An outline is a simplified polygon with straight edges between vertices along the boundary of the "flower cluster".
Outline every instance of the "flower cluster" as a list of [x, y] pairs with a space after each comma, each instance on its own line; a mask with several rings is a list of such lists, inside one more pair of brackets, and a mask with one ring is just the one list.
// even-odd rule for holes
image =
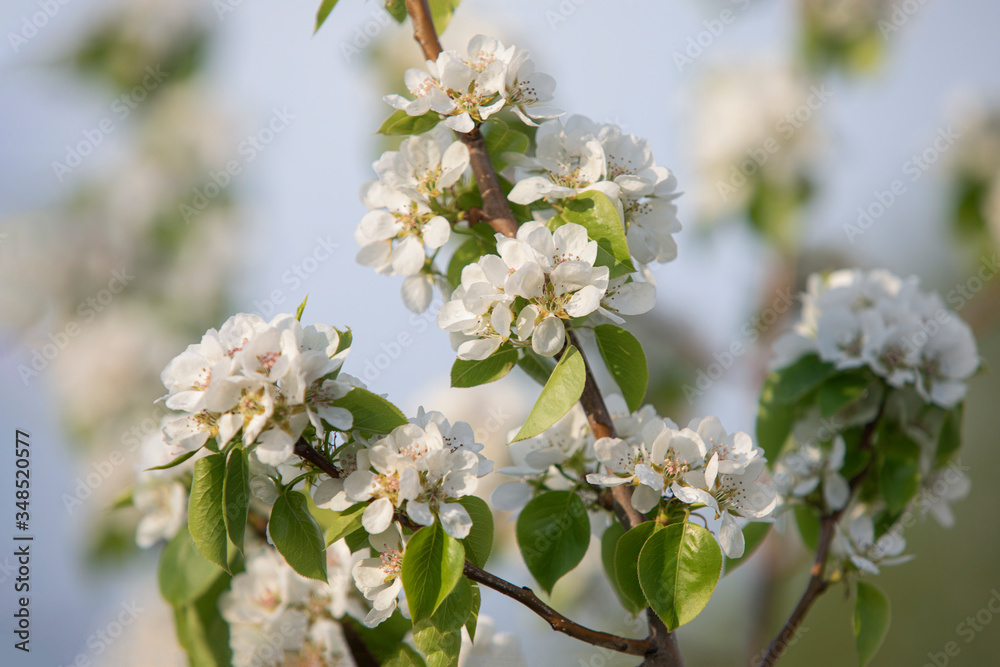
[[435, 61], [426, 61], [426, 71], [414, 67], [405, 72], [404, 81], [414, 100], [393, 94], [385, 97], [386, 102], [414, 117], [431, 112], [439, 114], [447, 127], [458, 132], [471, 132], [475, 126], [507, 106], [525, 123], [534, 125], [534, 118], [548, 118], [560, 113], [537, 105], [550, 101], [556, 83], [551, 76], [537, 71], [527, 51], [513, 46], [507, 47], [493, 37], [477, 35], [470, 42], [465, 54], [452, 50], [442, 51]]
[[921, 291], [916, 277], [902, 280], [885, 271], [840, 270], [826, 275], [810, 275], [807, 292], [803, 297], [802, 320], [775, 344], [779, 367], [787, 365], [807, 354], [815, 354], [840, 369], [867, 367], [893, 387], [913, 386], [925, 401], [947, 408], [953, 407], [965, 397], [967, 379], [977, 371], [979, 364], [976, 342], [969, 326], [944, 304], [938, 295]]
[[361, 447], [340, 455], [341, 464], [353, 470], [344, 480], [326, 478], [315, 487], [314, 500], [320, 508], [342, 510], [356, 503], [367, 503], [361, 524], [370, 535], [382, 534], [389, 529], [396, 511], [404, 511], [413, 522], [427, 526], [439, 519], [448, 534], [460, 539], [467, 536], [472, 526], [471, 517], [457, 499], [475, 492], [479, 478], [492, 470], [492, 463], [481, 455], [482, 445], [475, 442], [471, 427], [462, 421], [451, 426], [440, 413], [422, 411], [411, 423], [396, 428], [388, 435], [369, 446]]
[[574, 115], [565, 120], [557, 119], [542, 123], [535, 137], [537, 147], [534, 157], [510, 156], [514, 163], [512, 180], [515, 184], [509, 195], [511, 202], [527, 205], [542, 200], [557, 206], [561, 200], [589, 190], [602, 192], [615, 202], [623, 222], [631, 255], [641, 264], [672, 261], [677, 255], [677, 247], [672, 235], [681, 229], [674, 200], [678, 196], [675, 177], [665, 168], [656, 164], [647, 140], [625, 133], [614, 124], [599, 125], [582, 116]]
[[360, 616], [364, 611], [362, 603], [351, 595], [351, 570], [358, 558], [352, 555], [345, 542], [340, 541], [327, 548], [328, 573], [329, 583], [304, 578], [297, 574], [276, 551], [263, 545], [248, 553], [245, 571], [233, 576], [230, 588], [220, 596], [219, 611], [230, 627], [230, 643], [233, 653], [233, 664], [237, 666], [277, 666], [287, 664], [291, 658], [298, 664], [323, 664], [354, 665], [352, 655], [338, 621], [348, 614]]
[[369, 210], [355, 231], [355, 239], [361, 247], [357, 259], [361, 264], [374, 267], [378, 273], [406, 276], [402, 289], [404, 304], [413, 312], [423, 312], [430, 304], [434, 286], [433, 271], [429, 270], [430, 257], [450, 239], [451, 223], [441, 212], [447, 212], [453, 197], [452, 189], [467, 171], [470, 159], [468, 149], [463, 143], [451, 140], [447, 131], [436, 127], [432, 132], [406, 138], [397, 151], [386, 151], [373, 166], [379, 177], [362, 187], [362, 199]]
[[342, 339], [335, 329], [324, 325], [302, 326], [293, 315], [277, 315], [270, 323], [253, 314], [239, 314], [226, 321], [220, 330], [210, 329], [198, 344], [191, 345], [165, 367], [161, 378], [169, 393], [165, 397], [166, 407], [185, 413], [166, 422], [163, 429], [165, 440], [177, 453], [199, 449], [212, 437], [221, 448], [241, 431], [243, 446], [251, 447], [262, 464], [277, 466], [291, 458], [295, 442], [310, 423], [321, 436], [327, 427], [338, 430], [350, 429], [353, 419], [350, 412], [333, 404], [361, 382], [339, 371], [349, 349], [340, 349]]
[[741, 432], [728, 434], [715, 416], [691, 421], [687, 428], [680, 429], [668, 419], [647, 422], [630, 439], [602, 438], [595, 443], [595, 454], [608, 472], [587, 475], [588, 482], [607, 487], [628, 484], [635, 487], [632, 497], [633, 508], [644, 513], [652, 511], [664, 499], [674, 499], [688, 505], [708, 507], [721, 521], [714, 532], [726, 556], [737, 558], [743, 555], [744, 540], [741, 528], [734, 517], [756, 520], [766, 519], [776, 506], [777, 498], [773, 487], [760, 479], [766, 462], [761, 448], [755, 446], [749, 435]]
[[614, 313], [641, 314], [652, 308], [656, 290], [650, 283], [626, 282], [625, 277], [610, 281], [608, 267], [595, 267], [598, 243], [589, 239], [584, 226], [568, 223], [551, 232], [542, 222], [534, 221], [521, 225], [514, 239], [497, 234], [497, 255], [486, 255], [463, 269], [461, 283], [438, 313], [438, 326], [452, 333], [460, 359], [486, 359], [515, 334], [513, 344], [527, 346], [529, 339], [532, 350], [543, 356], [553, 356], [561, 350], [565, 341], [565, 320], [587, 316], [598, 310], [615, 319]]

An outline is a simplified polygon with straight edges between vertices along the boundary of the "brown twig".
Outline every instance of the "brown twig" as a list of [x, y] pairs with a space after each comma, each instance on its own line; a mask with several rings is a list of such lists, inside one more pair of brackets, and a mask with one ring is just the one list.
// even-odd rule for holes
[[573, 622], [550, 607], [539, 599], [530, 588], [517, 586], [482, 569], [467, 561], [463, 570], [466, 577], [517, 601], [548, 622], [552, 629], [593, 645], [622, 653], [633, 655], [645, 655], [655, 649], [656, 645], [649, 639], [632, 639], [590, 629]]
[[300, 437], [294, 447], [294, 454], [311, 464], [332, 478], [340, 478], [341, 474], [334, 464], [308, 443], [304, 438]]
[[[483, 200], [483, 220], [496, 231], [510, 237], [514, 237], [518, 227], [491, 160], [483, 137], [477, 127], [468, 133], [454, 132], [455, 136], [467, 146], [470, 156], [470, 165]], [[427, 0], [405, 0], [406, 8], [413, 21], [415, 39], [421, 48], [426, 59], [436, 60], [442, 49], [432, 18]]]
[[[603, 397], [599, 389], [577, 333], [570, 328], [567, 333], [569, 343], [577, 349], [584, 361], [585, 373], [585, 383], [580, 402], [586, 414], [595, 439], [606, 437], [616, 437], [614, 424]], [[647, 613], [651, 633], [649, 639], [654, 645], [655, 649], [648, 654], [643, 664], [650, 667], [661, 666], [683, 667], [684, 663], [675, 635], [667, 629], [664, 623], [650, 608]], [[622, 525], [628, 530], [646, 521], [646, 517], [632, 506], [631, 502], [632, 488], [627, 485], [619, 485], [611, 488], [615, 513]]]
[[[781, 630], [769, 646], [758, 667], [772, 667], [783, 654], [814, 603], [828, 588], [829, 582], [825, 577], [825, 570], [837, 523], [850, 504], [850, 500], [866, 476], [871, 461], [849, 481], [850, 492], [849, 500], [843, 508], [822, 516], [816, 554], [806, 589], [792, 613]], [[870, 449], [874, 435], [885, 405], [884, 399], [874, 419], [865, 425], [859, 445], [862, 451]]]

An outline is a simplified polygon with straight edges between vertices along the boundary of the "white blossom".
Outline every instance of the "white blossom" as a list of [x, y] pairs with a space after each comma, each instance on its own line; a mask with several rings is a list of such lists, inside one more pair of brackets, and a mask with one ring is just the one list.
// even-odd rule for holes
[[436, 423], [430, 420], [422, 427], [412, 423], [398, 427], [369, 449], [360, 450], [357, 455], [357, 470], [348, 476], [343, 486], [347, 499], [353, 502], [369, 502], [363, 513], [362, 525], [369, 534], [381, 533], [388, 529], [395, 511], [404, 509], [410, 518], [421, 525], [432, 525], [438, 518], [448, 534], [460, 539], [467, 536], [472, 525], [471, 517], [457, 499], [475, 491], [480, 464], [478, 455], [469, 449], [453, 448], [446, 443]]
[[349, 350], [338, 351], [340, 338], [336, 330], [325, 325], [303, 326], [292, 315], [279, 315], [267, 323], [257, 316], [241, 314], [229, 319], [219, 331], [209, 330], [200, 344], [192, 346], [168, 364], [162, 378], [169, 391], [164, 400], [167, 406], [183, 413], [163, 423], [164, 440], [179, 453], [199, 449], [212, 437], [221, 448], [242, 430], [242, 442], [265, 464], [277, 466], [291, 458], [295, 442], [310, 423], [321, 437], [328, 426], [338, 430], [348, 430], [354, 421], [350, 412], [333, 404], [361, 383], [353, 377], [338, 374]]
[[841, 369], [866, 367], [895, 387], [913, 386], [926, 401], [948, 409], [957, 405], [965, 396], [967, 380], [980, 368], [977, 346], [970, 328], [934, 294], [921, 291], [916, 277], [902, 280], [885, 271], [840, 270], [826, 275], [810, 275], [803, 301], [802, 318], [775, 345], [777, 367], [784, 367], [811, 353]]

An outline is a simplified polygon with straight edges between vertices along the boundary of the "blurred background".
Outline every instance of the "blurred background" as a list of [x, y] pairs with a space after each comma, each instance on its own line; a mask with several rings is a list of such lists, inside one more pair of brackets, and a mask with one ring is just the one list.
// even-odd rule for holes
[[[421, 61], [407, 24], [398, 26], [377, 2], [341, 1], [321, 31], [312, 35], [318, 0], [282, 4], [237, 0], [7, 0], [0, 10], [0, 373], [0, 410], [6, 443], [0, 461], [0, 488], [13, 488], [15, 429], [31, 433], [32, 653], [21, 654], [5, 629], [0, 663], [19, 665], [183, 665], [168, 606], [159, 600], [154, 568], [159, 548], [135, 547], [136, 511], [108, 511], [134, 479], [139, 441], [159, 428], [159, 372], [170, 358], [233, 312], [290, 313], [309, 294], [304, 321], [353, 327], [355, 342], [346, 369], [414, 415], [419, 405], [471, 422], [501, 467], [506, 433], [526, 415], [537, 389], [521, 377], [467, 391], [447, 387], [453, 352], [431, 314], [412, 315], [399, 300], [400, 278], [384, 278], [354, 263], [353, 230], [365, 211], [356, 194], [387, 142], [373, 131], [390, 112], [381, 95], [400, 88], [403, 69]], [[629, 323], [646, 346], [651, 365], [650, 402], [677, 422], [716, 413], [730, 430], [753, 431], [757, 396], [769, 362], [769, 346], [794, 314], [788, 305], [810, 272], [855, 265], [917, 275], [973, 325], [986, 366], [1000, 366], [1000, 266], [995, 255], [1000, 238], [1000, 5], [988, 0], [741, 0], [737, 1], [463, 0], [442, 41], [448, 49], [482, 31], [531, 50], [540, 69], [557, 78], [556, 105], [649, 139], [658, 163], [674, 170], [681, 185], [679, 259], [656, 269], [658, 308]], [[991, 625], [990, 599], [1000, 600], [1000, 502], [991, 478], [1000, 461], [994, 414], [1000, 381], [987, 372], [970, 386], [962, 464], [974, 483], [950, 531], [922, 523], [905, 534], [915, 561], [883, 571], [879, 582], [893, 600], [893, 625], [874, 665], [993, 665], [1000, 654], [1000, 620]], [[771, 535], [753, 560], [725, 578], [704, 613], [678, 634], [689, 665], [747, 665], [783, 623], [805, 584], [808, 557], [793, 529]], [[500, 630], [518, 635], [531, 665], [634, 664], [559, 636], [514, 603], [488, 592], [482, 605]], [[850, 603], [836, 586], [820, 601], [782, 665], [855, 665]], [[552, 603], [587, 624], [622, 632], [640, 632], [604, 583], [596, 543], [582, 565], [556, 587]], [[15, 605], [12, 528], [0, 530], [0, 616], [10, 620]], [[518, 553], [496, 552], [489, 568], [521, 584], [531, 581]]]

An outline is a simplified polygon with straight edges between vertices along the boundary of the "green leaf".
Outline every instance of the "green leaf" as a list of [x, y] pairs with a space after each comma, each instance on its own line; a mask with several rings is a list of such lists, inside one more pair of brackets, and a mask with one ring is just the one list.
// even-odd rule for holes
[[789, 405], [795, 403], [822, 384], [837, 371], [833, 364], [824, 362], [815, 354], [810, 354], [804, 356], [794, 363], [786, 367], [774, 371], [769, 377], [775, 377], [773, 388], [773, 402], [778, 405]]
[[228, 537], [242, 554], [251, 494], [249, 466], [245, 449], [236, 446], [230, 453], [227, 466], [223, 489], [224, 517]]
[[233, 663], [229, 643], [229, 626], [218, 611], [218, 601], [221, 595], [230, 588], [231, 577], [222, 574], [204, 594], [192, 602], [174, 607], [175, 627], [179, 643], [188, 656], [190, 664], [197, 667], [228, 667]]
[[709, 531], [700, 525], [687, 522], [681, 524], [672, 524], [653, 533], [642, 548], [638, 561], [639, 581], [651, 607], [671, 631], [695, 618], [707, 604], [719, 579], [722, 566], [722, 553], [716, 540]]
[[741, 557], [732, 559], [728, 557], [724, 557], [724, 573], [728, 574], [740, 565], [748, 560], [767, 537], [773, 524], [761, 522], [750, 522], [742, 530], [745, 544], [744, 553]]
[[461, 646], [461, 630], [442, 631], [430, 620], [424, 620], [414, 623], [413, 641], [425, 658], [427, 667], [456, 667]]
[[630, 257], [627, 241], [622, 223], [615, 206], [607, 196], [597, 191], [587, 191], [565, 201], [564, 210], [549, 221], [548, 226], [553, 230], [567, 223], [576, 223], [585, 227], [590, 238], [598, 243], [599, 247], [595, 266], [608, 266], [610, 273], [610, 279], [636, 272]]
[[290, 566], [302, 576], [326, 582], [327, 574], [326, 544], [319, 527], [309, 511], [306, 497], [300, 492], [285, 489], [274, 502], [268, 524], [268, 531], [276, 548]]
[[397, 407], [386, 399], [367, 390], [356, 387], [344, 396], [334, 402], [335, 406], [344, 408], [351, 412], [354, 419], [352, 429], [378, 434], [387, 434], [395, 428], [407, 424], [407, 419]]
[[480, 130], [484, 138], [487, 150], [495, 168], [498, 172], [508, 165], [502, 158], [503, 153], [525, 153], [530, 145], [530, 140], [527, 135], [519, 131], [511, 129], [506, 123], [496, 118], [492, 118], [481, 125]]
[[632, 607], [641, 610], [648, 606], [643, 590], [639, 581], [638, 568], [639, 555], [644, 544], [656, 529], [660, 527], [658, 523], [650, 521], [638, 525], [626, 532], [618, 541], [615, 552], [614, 563], [617, 583], [621, 591]]
[[860, 667], [865, 667], [877, 653], [887, 634], [891, 620], [889, 600], [884, 592], [875, 586], [862, 581], [857, 581], [857, 594], [853, 620], [854, 632]]
[[221, 454], [213, 454], [198, 460], [195, 465], [188, 511], [188, 523], [193, 541], [205, 558], [229, 572], [227, 558], [227, 534], [224, 516], [223, 495], [226, 472], [226, 457]]
[[158, 571], [158, 581], [161, 594], [166, 601], [175, 606], [194, 601], [208, 590], [216, 580], [224, 574], [217, 566], [203, 557], [195, 545], [188, 530], [183, 527], [163, 550], [160, 556]]
[[477, 496], [465, 496], [459, 499], [459, 503], [467, 510], [473, 522], [469, 535], [461, 541], [465, 550], [465, 558], [478, 567], [484, 567], [492, 551], [494, 535], [494, 521], [492, 512], [487, 503]]
[[537, 496], [525, 506], [518, 518], [516, 526], [517, 541], [528, 569], [544, 590], [550, 594], [556, 582], [580, 563], [586, 553], [590, 539], [590, 525], [585, 505], [576, 493], [569, 491], [553, 491]]
[[416, 135], [425, 133], [436, 126], [439, 121], [439, 115], [432, 111], [419, 116], [411, 116], [402, 110], [397, 110], [384, 121], [378, 132], [385, 135]]
[[353, 341], [353, 335], [350, 327], [346, 327], [344, 331], [340, 331], [339, 329], [335, 329], [337, 332], [339, 337], [338, 346], [334, 354], [335, 355], [350, 347]]
[[307, 294], [296, 310], [295, 317], [297, 321], [301, 322], [301, 319], [308, 300], [308, 294]]
[[463, 576], [459, 580], [451, 592], [444, 600], [429, 620], [439, 629], [443, 631], [453, 631], [460, 630], [466, 623], [471, 613], [473, 602], [472, 585], [470, 581]]
[[168, 463], [146, 469], [147, 473], [149, 471], [166, 470], [178, 466], [188, 460], [200, 451], [200, 448], [195, 450], [186, 452], [180, 455]]
[[778, 405], [774, 399], [774, 392], [779, 380], [778, 376], [773, 373], [764, 381], [764, 385], [760, 395], [760, 404], [757, 408], [757, 442], [763, 449], [768, 461], [773, 465], [784, 447], [799, 415], [799, 407], [792, 405]]
[[533, 351], [527, 348], [522, 350], [523, 355], [518, 362], [518, 366], [532, 379], [540, 385], [544, 386], [548, 381], [555, 366], [555, 364], [551, 358], [542, 357]]
[[566, 349], [542, 390], [525, 423], [514, 438], [514, 442], [526, 439], [542, 433], [565, 415], [579, 399], [582, 394], [585, 382], [585, 364], [578, 350], [570, 344]]
[[421, 655], [416, 650], [405, 644], [399, 644], [395, 649], [393, 654], [381, 664], [385, 667], [426, 667], [426, 663]]
[[403, 23], [407, 17], [407, 13], [405, 5], [405, 0], [386, 0], [385, 6], [386, 11], [399, 23]]
[[467, 240], [457, 248], [450, 259], [447, 271], [447, 279], [453, 288], [457, 288], [461, 281], [462, 270], [467, 266], [478, 262], [483, 255], [496, 253], [496, 239], [491, 237], [487, 239], [479, 236], [474, 236]]
[[316, 21], [314, 33], [319, 30], [337, 3], [338, 0], [323, 0], [316, 17]]
[[640, 408], [647, 389], [648, 379], [648, 369], [646, 357], [641, 344], [630, 332], [611, 324], [598, 325], [594, 330], [599, 350], [611, 374], [622, 393], [630, 411], [634, 412]]
[[456, 359], [451, 370], [451, 386], [458, 388], [468, 388], [492, 382], [500, 379], [507, 375], [517, 362], [518, 358], [517, 350], [508, 347], [500, 349], [489, 357], [483, 360], [468, 360]]
[[804, 544], [812, 551], [817, 551], [820, 527], [819, 519], [814, 509], [809, 506], [800, 504], [795, 506], [793, 512], [796, 520], [796, 524]]
[[443, 34], [450, 22], [452, 16], [459, 3], [460, 0], [429, 0], [428, 4], [430, 8], [433, 22], [438, 35]]
[[[412, 629], [412, 623], [403, 617], [401, 611], [397, 608], [390, 617], [374, 628], [369, 628], [350, 616], [344, 616], [340, 621], [341, 625], [349, 626], [353, 634], [362, 641], [379, 664], [416, 665], [424, 665], [423, 660], [416, 651], [411, 650], [411, 655], [399, 656], [402, 647], [407, 646], [402, 642], [406, 636]], [[416, 661], [410, 661], [411, 657], [416, 657]], [[399, 658], [400, 662], [391, 662]]]
[[474, 642], [478, 623], [478, 619], [481, 606], [481, 592], [477, 583], [471, 582], [472, 596], [472, 603], [470, 615], [466, 622], [465, 626], [470, 638]]
[[889, 514], [897, 514], [903, 511], [919, 489], [921, 476], [919, 463], [921, 454], [919, 445], [895, 424], [879, 431], [878, 448], [883, 452], [885, 457], [880, 470], [879, 483]]
[[935, 455], [935, 466], [939, 467], [947, 464], [953, 454], [962, 446], [962, 431], [964, 412], [964, 404], [960, 403], [953, 409], [948, 412], [942, 425], [939, 433]]
[[422, 528], [415, 533], [407, 545], [404, 555], [402, 567], [403, 586], [413, 622], [430, 618], [461, 579], [465, 560], [465, 551], [459, 541], [445, 533], [439, 520], [432, 525]]
[[601, 559], [606, 575], [622, 605], [632, 614], [637, 614], [642, 608], [635, 605], [623, 592], [619, 584], [615, 566], [616, 564], [615, 557], [619, 539], [625, 534], [625, 528], [619, 523], [614, 521], [605, 531], [601, 541]]
[[326, 533], [325, 538], [326, 545], [329, 546], [334, 543], [361, 529], [364, 509], [367, 507], [367, 503], [358, 503], [341, 512], [330, 512], [337, 515], [325, 524]]
[[819, 388], [818, 399], [822, 417], [831, 417], [862, 398], [874, 380], [866, 370], [853, 370], [837, 374], [825, 381]]

